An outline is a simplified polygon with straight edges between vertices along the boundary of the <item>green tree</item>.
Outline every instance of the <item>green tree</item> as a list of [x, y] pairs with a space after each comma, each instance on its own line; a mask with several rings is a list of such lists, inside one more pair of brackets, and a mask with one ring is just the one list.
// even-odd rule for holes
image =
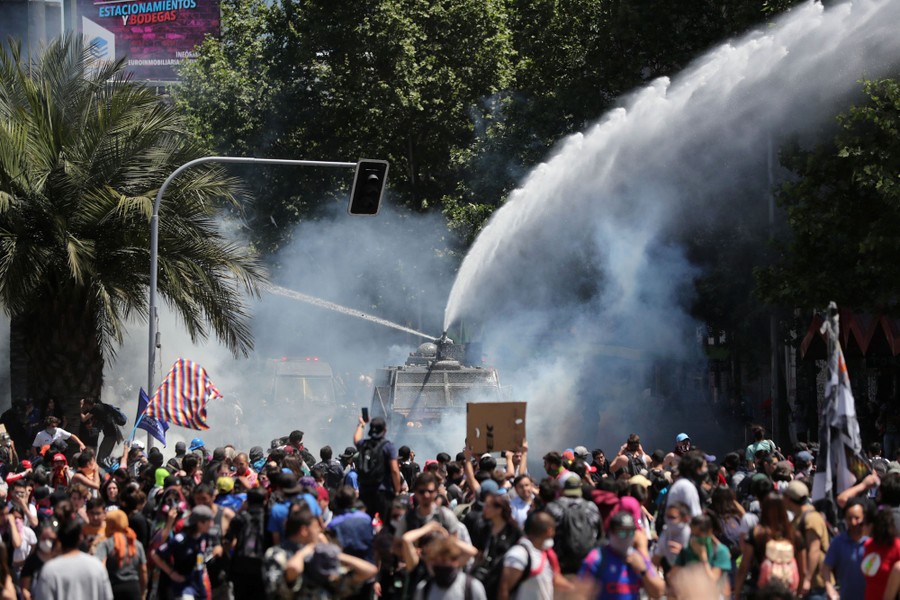
[[471, 242], [488, 218], [529, 170], [542, 159], [562, 137], [581, 130], [599, 118], [629, 92], [657, 78], [674, 76], [711, 47], [797, 5], [800, 0], [702, 0], [661, 4], [653, 0], [507, 0], [515, 59], [515, 77], [498, 106], [497, 113], [486, 133], [466, 155], [464, 184], [445, 200], [445, 209], [450, 225]]
[[[0, 54], [0, 303], [11, 319], [14, 395], [27, 394], [40, 401], [55, 397], [75, 422], [80, 396], [100, 396], [104, 362], [113, 357], [122, 338], [124, 321], [133, 314], [146, 318], [149, 275], [149, 222], [154, 196], [165, 178], [179, 165], [201, 155], [187, 134], [186, 123], [174, 108], [162, 104], [152, 91], [129, 80], [123, 73], [124, 63], [102, 64], [93, 61], [80, 36], [69, 36], [53, 43], [30, 65], [18, 46]], [[183, 174], [169, 187], [160, 209], [159, 250], [159, 290], [194, 338], [205, 338], [211, 329], [235, 354], [248, 352], [253, 342], [240, 292], [254, 293], [263, 271], [248, 250], [224, 240], [216, 228], [217, 205], [234, 201], [232, 181], [216, 168], [197, 168]]]
[[773, 266], [757, 271], [760, 293], [769, 303], [790, 308], [824, 308], [829, 300], [835, 300], [840, 306], [894, 312], [900, 307], [900, 242], [895, 225], [900, 215], [900, 79], [864, 81], [865, 100], [837, 117], [839, 130], [832, 140], [807, 150], [795, 144], [782, 150], [782, 163], [796, 175], [795, 179], [784, 184], [776, 196], [786, 213], [790, 236], [776, 245], [777, 257]]
[[[389, 184], [397, 202], [419, 211], [438, 204], [447, 190], [453, 188], [459, 175], [459, 158], [475, 140], [476, 124], [490, 111], [483, 101], [505, 89], [511, 76], [511, 48], [503, 4], [498, 0], [366, 0], [355, 3], [336, 3], [317, 0], [284, 0], [260, 12], [250, 27], [244, 23], [239, 3], [224, 3], [222, 41], [208, 40], [200, 49], [200, 59], [183, 70], [186, 81], [179, 93], [179, 104], [189, 113], [200, 137], [218, 152], [342, 160], [364, 157], [385, 158], [392, 162]], [[297, 220], [313, 215], [323, 199], [346, 202], [345, 188], [328, 175], [305, 174], [303, 179], [283, 172], [268, 174], [251, 230], [264, 251], [276, 250]], [[249, 80], [257, 90], [243, 90]], [[237, 110], [227, 111], [237, 98]]]

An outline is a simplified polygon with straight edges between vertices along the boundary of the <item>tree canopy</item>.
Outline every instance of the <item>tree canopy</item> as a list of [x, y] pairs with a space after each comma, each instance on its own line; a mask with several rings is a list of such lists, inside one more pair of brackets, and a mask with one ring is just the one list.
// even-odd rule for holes
[[[188, 136], [186, 122], [176, 109], [161, 102], [152, 90], [133, 82], [123, 73], [124, 62], [97, 64], [79, 35], [55, 40], [30, 64], [17, 45], [0, 53], [0, 305], [12, 320], [13, 337], [26, 347], [13, 349], [14, 356], [28, 358], [28, 383], [16, 391], [44, 399], [51, 396], [70, 405], [85, 395], [99, 396], [104, 357], [113, 355], [122, 338], [124, 321], [132, 315], [147, 316], [150, 217], [155, 194], [166, 177], [178, 166], [203, 154]], [[236, 353], [247, 353], [253, 346], [242, 292], [254, 293], [263, 270], [247, 248], [224, 239], [214, 219], [220, 203], [234, 202], [234, 182], [215, 167], [190, 170], [175, 180], [161, 204], [159, 238], [159, 291], [174, 309], [193, 338], [204, 338], [211, 331]]]
[[780, 306], [822, 309], [831, 299], [847, 307], [896, 312], [900, 306], [900, 243], [895, 224], [900, 216], [900, 82], [896, 78], [863, 82], [864, 100], [837, 117], [838, 130], [832, 139], [807, 149], [796, 143], [783, 149], [782, 162], [797, 177], [783, 184], [776, 197], [786, 214], [790, 237], [775, 246], [778, 253], [775, 265], [759, 270], [760, 291], [767, 301]]

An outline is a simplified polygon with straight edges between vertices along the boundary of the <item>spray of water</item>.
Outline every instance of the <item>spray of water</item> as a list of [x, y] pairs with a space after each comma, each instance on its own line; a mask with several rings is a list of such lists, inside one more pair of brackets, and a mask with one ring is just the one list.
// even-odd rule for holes
[[764, 156], [767, 137], [785, 131], [802, 131], [819, 122], [855, 85], [860, 76], [881, 74], [900, 57], [900, 36], [896, 35], [900, 3], [890, 0], [861, 0], [829, 9], [813, 3], [802, 6], [772, 29], [720, 46], [671, 82], [663, 78], [637, 93], [625, 107], [613, 111], [585, 133], [568, 137], [551, 160], [537, 168], [492, 219], [464, 259], [445, 309], [444, 330], [463, 317], [492, 313], [508, 304], [531, 305], [534, 299], [553, 297], [552, 282], [561, 278], [547, 275], [561, 266], [577, 264], [594, 239], [607, 248], [606, 256], [600, 256], [601, 266], [618, 265], [623, 271], [609, 274], [627, 294], [636, 261], [670, 228], [683, 225], [694, 211], [718, 210], [716, 205], [729, 207], [729, 188], [737, 184], [747, 158]]
[[354, 309], [349, 308], [317, 297], [274, 285], [268, 285], [264, 288], [270, 293], [304, 302], [315, 306], [340, 313], [349, 316], [365, 320], [391, 328], [423, 338], [433, 341], [438, 337], [429, 335], [379, 317]]
[[[685, 311], [699, 267], [687, 259], [684, 241], [709, 230], [736, 236], [752, 221], [763, 248], [769, 188], [765, 165], [785, 135], [809, 136], [826, 124], [858, 88], [857, 80], [889, 73], [900, 57], [900, 3], [895, 0], [860, 0], [826, 9], [814, 2], [798, 7], [774, 26], [717, 47], [673, 80], [661, 79], [644, 88], [583, 133], [570, 136], [560, 144], [552, 158], [534, 170], [483, 230], [461, 265], [444, 311], [444, 330], [461, 321], [484, 322], [486, 342], [502, 349], [515, 348], [524, 339], [540, 339], [548, 331], [563, 332], [570, 340], [528, 364], [514, 396], [529, 401], [529, 424], [549, 423], [545, 435], [555, 442], [573, 443], [572, 435], [613, 436], [618, 447], [624, 426], [646, 433], [658, 408], [651, 389], [616, 396], [611, 389], [637, 369], [630, 363], [598, 351], [604, 344], [632, 348], [650, 360], [697, 355], [696, 324]], [[565, 439], [552, 428], [562, 422], [570, 423]], [[585, 393], [585, 378], [595, 384]]]

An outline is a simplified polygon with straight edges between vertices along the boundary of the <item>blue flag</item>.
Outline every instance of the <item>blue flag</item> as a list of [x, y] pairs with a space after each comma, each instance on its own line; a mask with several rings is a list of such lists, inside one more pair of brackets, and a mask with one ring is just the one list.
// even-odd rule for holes
[[147, 415], [146, 410], [149, 403], [149, 398], [146, 392], [141, 387], [139, 396], [138, 411], [136, 422], [136, 427], [144, 430], [162, 443], [165, 448], [166, 444], [166, 433], [169, 427], [168, 423], [159, 419]]

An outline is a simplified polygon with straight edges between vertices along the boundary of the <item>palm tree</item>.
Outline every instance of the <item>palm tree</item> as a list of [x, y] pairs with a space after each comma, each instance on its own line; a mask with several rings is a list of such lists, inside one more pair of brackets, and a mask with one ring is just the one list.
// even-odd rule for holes
[[[69, 35], [52, 42], [34, 62], [24, 58], [19, 45], [0, 51], [0, 305], [11, 318], [11, 375], [14, 398], [26, 394], [40, 402], [51, 396], [64, 406], [72, 424], [81, 396], [100, 396], [104, 361], [112, 359], [123, 338], [124, 322], [131, 316], [147, 317], [149, 270], [149, 220], [156, 191], [176, 167], [203, 154], [190, 140], [184, 118], [147, 88], [130, 80], [123, 70], [124, 62], [97, 62], [80, 36]], [[211, 331], [236, 354], [247, 354], [253, 345], [242, 293], [256, 294], [264, 271], [249, 249], [226, 240], [217, 229], [216, 209], [235, 203], [235, 182], [216, 167], [190, 169], [168, 188], [160, 210], [159, 253], [159, 294], [173, 307], [194, 339], [204, 339]]]

